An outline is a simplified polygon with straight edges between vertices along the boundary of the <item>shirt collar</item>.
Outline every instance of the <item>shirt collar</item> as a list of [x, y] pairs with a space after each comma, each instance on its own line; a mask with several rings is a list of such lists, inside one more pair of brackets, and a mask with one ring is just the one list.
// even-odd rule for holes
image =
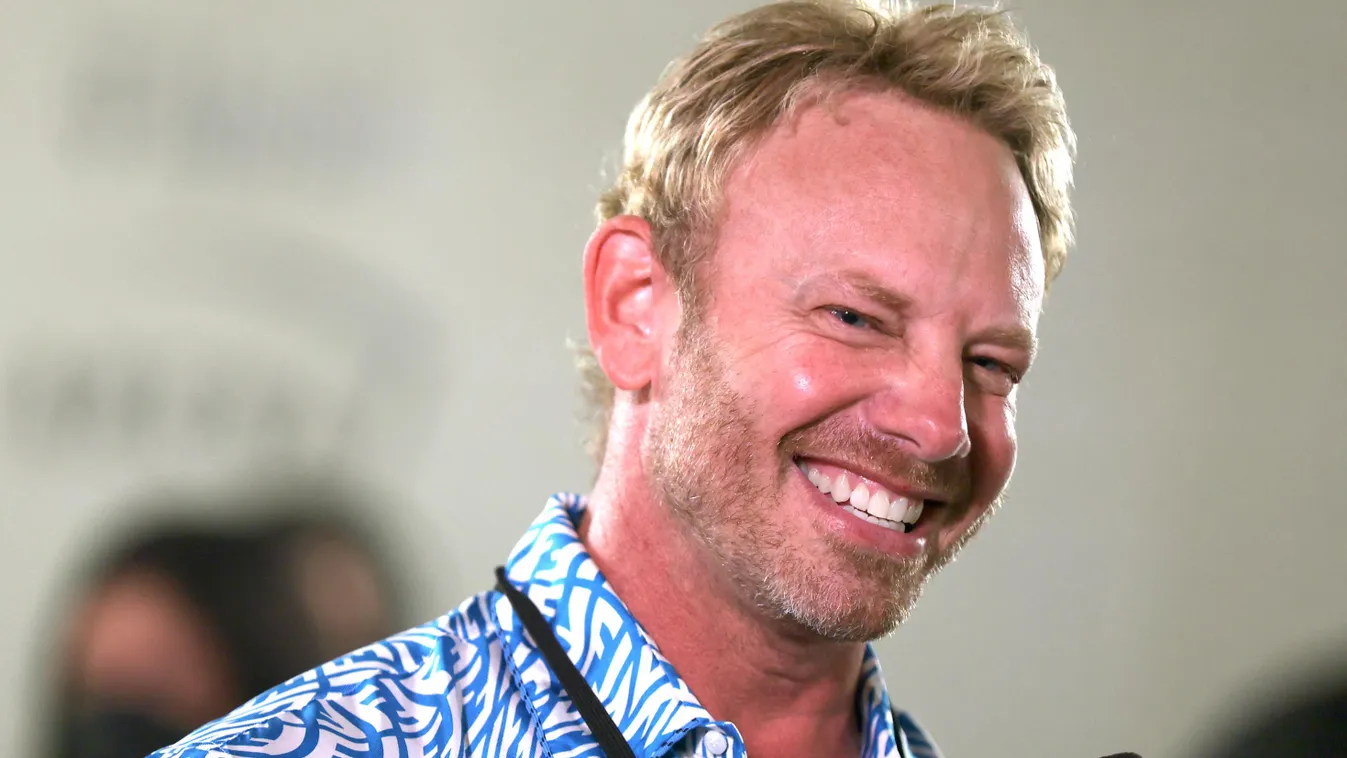
[[[507, 578], [530, 598], [553, 628], [557, 638], [640, 758], [659, 758], [695, 728], [716, 724], [604, 578], [576, 531], [587, 506], [585, 498], [569, 493], [554, 496], [517, 544], [506, 563]], [[536, 716], [535, 724], [544, 739], [575, 747], [587, 736], [578, 713], [523, 628], [503, 594], [493, 606], [508, 660]], [[858, 698], [864, 728], [862, 757], [867, 758], [898, 758], [895, 730], [883, 676], [873, 649], [867, 646]], [[721, 727], [733, 732], [733, 725], [718, 723]]]

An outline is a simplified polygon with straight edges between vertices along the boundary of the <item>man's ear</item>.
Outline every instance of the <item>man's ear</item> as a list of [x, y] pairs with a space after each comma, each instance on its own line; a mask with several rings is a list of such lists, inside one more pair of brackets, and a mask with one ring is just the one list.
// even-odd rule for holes
[[619, 390], [639, 391], [649, 386], [656, 377], [661, 356], [657, 304], [665, 274], [655, 258], [651, 228], [645, 220], [632, 216], [619, 216], [603, 221], [586, 245], [584, 261], [584, 286], [589, 344], [601, 368]]

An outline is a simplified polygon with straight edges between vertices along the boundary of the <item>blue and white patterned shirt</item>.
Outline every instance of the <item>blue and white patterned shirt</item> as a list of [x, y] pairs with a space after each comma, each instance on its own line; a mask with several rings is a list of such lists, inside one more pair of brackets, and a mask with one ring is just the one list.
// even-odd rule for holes
[[[494, 589], [468, 599], [458, 609], [438, 619], [325, 664], [259, 696], [221, 720], [203, 726], [176, 745], [157, 752], [151, 758], [394, 756], [400, 757], [583, 758], [602, 754], [567, 694], [527, 635], [507, 599]], [[507, 576], [537, 605], [567, 652], [622, 731], [638, 758], [746, 758], [742, 737], [732, 723], [713, 720], [609, 586], [577, 535], [577, 526], [587, 504], [579, 495], [556, 495], [508, 557]], [[864, 718], [862, 758], [938, 758], [939, 753], [925, 732], [904, 714], [895, 723], [875, 651], [867, 648], [858, 700]]]

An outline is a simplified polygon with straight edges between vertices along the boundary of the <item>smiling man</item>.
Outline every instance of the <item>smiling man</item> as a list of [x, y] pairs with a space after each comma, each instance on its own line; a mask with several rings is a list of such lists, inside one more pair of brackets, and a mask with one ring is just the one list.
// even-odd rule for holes
[[1015, 464], [1015, 389], [1030, 367], [1045, 288], [1063, 265], [1072, 232], [1068, 199], [1073, 139], [1053, 76], [999, 12], [946, 6], [886, 11], [840, 2], [780, 2], [721, 23], [688, 57], [674, 64], [631, 116], [622, 171], [600, 202], [600, 223], [584, 253], [584, 277], [589, 345], [581, 365], [594, 412], [599, 477], [590, 496], [555, 495], [498, 574], [498, 585], [436, 621], [333, 662], [266, 694], [162, 756], [342, 755], [529, 756], [935, 756], [934, 743], [909, 716], [891, 707], [870, 641], [889, 633], [908, 615], [928, 577], [948, 563], [993, 512]]

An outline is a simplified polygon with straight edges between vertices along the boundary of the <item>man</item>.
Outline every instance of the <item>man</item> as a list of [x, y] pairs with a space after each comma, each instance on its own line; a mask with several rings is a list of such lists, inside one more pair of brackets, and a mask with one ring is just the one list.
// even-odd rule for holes
[[891, 632], [906, 616], [928, 577], [947, 563], [993, 511], [1015, 463], [1015, 387], [1030, 368], [1045, 287], [1062, 267], [1072, 231], [1067, 196], [1073, 140], [1054, 79], [1001, 14], [972, 8], [878, 11], [845, 2], [788, 2], [761, 8], [725, 22], [667, 74], [632, 114], [622, 172], [599, 206], [601, 220], [583, 258], [590, 352], [583, 366], [596, 412], [599, 476], [591, 496], [555, 496], [514, 551], [499, 585], [437, 621], [334, 662], [258, 698], [222, 722], [207, 726], [161, 756], [347, 755], [524, 756], [933, 756], [938, 751], [912, 719], [891, 709], [870, 640]]

